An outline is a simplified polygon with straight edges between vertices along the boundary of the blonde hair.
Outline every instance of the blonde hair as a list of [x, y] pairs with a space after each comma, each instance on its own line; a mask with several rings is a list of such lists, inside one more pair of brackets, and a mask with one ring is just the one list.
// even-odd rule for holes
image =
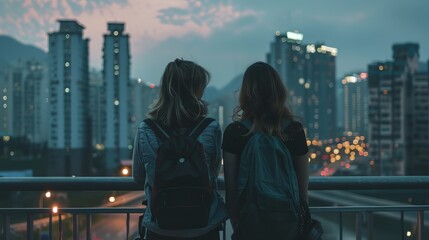
[[204, 91], [210, 80], [210, 75], [208, 71], [199, 65], [191, 61], [176, 59], [175, 61], [168, 63], [162, 77], [158, 97], [150, 107], [148, 116], [166, 126], [170, 126], [175, 125], [182, 126], [183, 122], [187, 120], [196, 120], [196, 119], [207, 115], [207, 106], [201, 99]]

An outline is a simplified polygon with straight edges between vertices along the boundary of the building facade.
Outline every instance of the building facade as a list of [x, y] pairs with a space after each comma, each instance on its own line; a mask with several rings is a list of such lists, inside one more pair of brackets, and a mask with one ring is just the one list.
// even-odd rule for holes
[[337, 49], [321, 44], [302, 44], [303, 34], [296, 32], [288, 32], [284, 35], [276, 31], [275, 40], [271, 43], [269, 53], [267, 53], [267, 63], [275, 68], [284, 82], [288, 90], [289, 98], [289, 104], [295, 116], [302, 119], [309, 138], [325, 140], [335, 138], [337, 131], [336, 120], [336, 93], [335, 89], [336, 61]]
[[355, 135], [368, 136], [368, 130], [367, 128], [369, 124], [368, 115], [369, 94], [367, 78], [368, 74], [365, 72], [356, 73], [345, 75], [341, 81], [341, 87], [343, 92], [342, 97], [338, 102], [341, 102], [343, 104], [342, 115], [343, 126], [342, 133], [351, 132]]
[[47, 141], [47, 104], [46, 100], [47, 96], [47, 67], [44, 62], [35, 60], [20, 60], [10, 64], [9, 68], [1, 70], [0, 77], [0, 83], [2, 94], [2, 129], [3, 135], [7, 135], [11, 137], [18, 137], [35, 144], [39, 144]]
[[267, 63], [271, 65], [279, 74], [288, 90], [289, 104], [294, 114], [299, 117], [304, 118], [305, 116], [305, 96], [306, 92], [304, 87], [305, 81], [304, 76], [305, 72], [305, 48], [302, 44], [303, 34], [296, 32], [287, 32], [283, 34], [277, 31], [274, 40], [270, 45], [270, 50], [267, 54]]
[[369, 115], [370, 127], [369, 132], [370, 156], [374, 158], [377, 173], [381, 175], [429, 175], [427, 155], [429, 147], [428, 129], [429, 119], [428, 98], [429, 92], [428, 87], [429, 83], [428, 74], [419, 72], [419, 45], [413, 43], [393, 44], [393, 61], [372, 63], [368, 67], [368, 79], [370, 94], [370, 102]]
[[88, 106], [89, 80], [88, 48], [89, 40], [83, 38], [83, 31], [84, 27], [77, 22], [72, 20], [59, 20], [60, 27], [58, 31], [54, 32], [48, 34], [49, 40], [49, 53], [48, 57], [50, 88], [49, 106], [50, 106], [49, 132], [48, 145], [50, 151], [48, 175], [84, 175], [88, 174], [89, 168], [89, 159], [88, 152], [90, 148], [90, 141], [88, 132], [90, 123]]
[[124, 34], [124, 23], [108, 23], [108, 27], [109, 33], [104, 35], [103, 59], [104, 101], [104, 115], [103, 132], [104, 144], [106, 159], [106, 169], [108, 173], [113, 172], [117, 167], [121, 159], [130, 159], [130, 151], [129, 147], [132, 143], [129, 136], [130, 119], [129, 98], [130, 70], [130, 55], [129, 38], [128, 34]]

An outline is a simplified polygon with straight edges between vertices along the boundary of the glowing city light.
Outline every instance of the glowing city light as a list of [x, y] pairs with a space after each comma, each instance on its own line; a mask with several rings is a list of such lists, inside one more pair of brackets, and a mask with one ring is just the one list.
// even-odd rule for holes
[[116, 200], [114, 196], [110, 196], [112, 197], [109, 197], [109, 202], [113, 203], [114, 201], [115, 203], [115, 199]]
[[129, 174], [129, 169], [127, 168], [123, 168], [121, 172], [123, 176], [124, 174], [125, 176]]
[[293, 40], [302, 41], [303, 39], [303, 34], [295, 32], [288, 32], [286, 33], [287, 37], [288, 38]]
[[52, 208], [52, 212], [55, 214], [58, 213], [58, 209], [59, 211], [58, 206], [54, 205]]

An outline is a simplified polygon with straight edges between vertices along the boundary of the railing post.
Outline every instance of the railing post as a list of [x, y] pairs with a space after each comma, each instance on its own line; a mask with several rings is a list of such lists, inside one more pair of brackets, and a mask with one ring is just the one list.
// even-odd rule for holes
[[340, 228], [339, 226], [340, 234], [339, 232], [340, 236], [340, 240], [343, 240], [343, 217], [342, 212], [339, 212], [339, 224]]
[[59, 231], [59, 238], [57, 239], [62, 240], [62, 218], [60, 213], [58, 214], [59, 220], [58, 219]]
[[86, 239], [89, 240], [91, 240], [91, 223], [92, 219], [91, 221], [92, 218], [90, 213], [87, 213], [86, 218], [86, 237], [87, 235]]
[[424, 232], [423, 234], [424, 228], [424, 212], [423, 210], [419, 210], [418, 212], [417, 227], [418, 240], [424, 240]]
[[360, 212], [356, 212], [356, 233], [355, 231], [356, 236], [356, 240], [361, 240], [361, 216]]
[[51, 240], [53, 239], [53, 235], [52, 222], [52, 213], [50, 213], [49, 216], [49, 239]]
[[404, 218], [404, 211], [401, 211], [401, 230], [402, 238], [400, 239], [405, 240], [405, 233]]
[[28, 213], [27, 216], [27, 240], [32, 240], [33, 238], [33, 215], [32, 213]]
[[73, 213], [72, 217], [73, 221], [73, 240], [78, 240], [79, 238], [78, 221], [78, 217], [77, 213]]
[[126, 216], [126, 238], [127, 240], [129, 239], [130, 223], [130, 213], [127, 213]]
[[5, 240], [10, 240], [10, 219], [9, 215], [5, 214], [7, 215], [4, 215], [3, 224], [3, 236]]
[[373, 239], [372, 235], [373, 237], [373, 221], [372, 223], [373, 213], [371, 212], [367, 212], [366, 216], [367, 232], [367, 240], [371, 240]]

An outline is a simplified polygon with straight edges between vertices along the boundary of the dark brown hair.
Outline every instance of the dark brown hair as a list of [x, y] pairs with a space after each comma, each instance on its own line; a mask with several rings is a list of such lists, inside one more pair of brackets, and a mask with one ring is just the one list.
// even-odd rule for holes
[[237, 119], [247, 120], [248, 119], [253, 121], [253, 125], [249, 132], [250, 133], [256, 130], [266, 133], [281, 137], [282, 123], [286, 120], [293, 120], [293, 114], [286, 104], [287, 100], [287, 91], [280, 77], [275, 69], [268, 64], [263, 62], [256, 62], [247, 68], [244, 75], [239, 97], [239, 104], [234, 113], [234, 118]]

